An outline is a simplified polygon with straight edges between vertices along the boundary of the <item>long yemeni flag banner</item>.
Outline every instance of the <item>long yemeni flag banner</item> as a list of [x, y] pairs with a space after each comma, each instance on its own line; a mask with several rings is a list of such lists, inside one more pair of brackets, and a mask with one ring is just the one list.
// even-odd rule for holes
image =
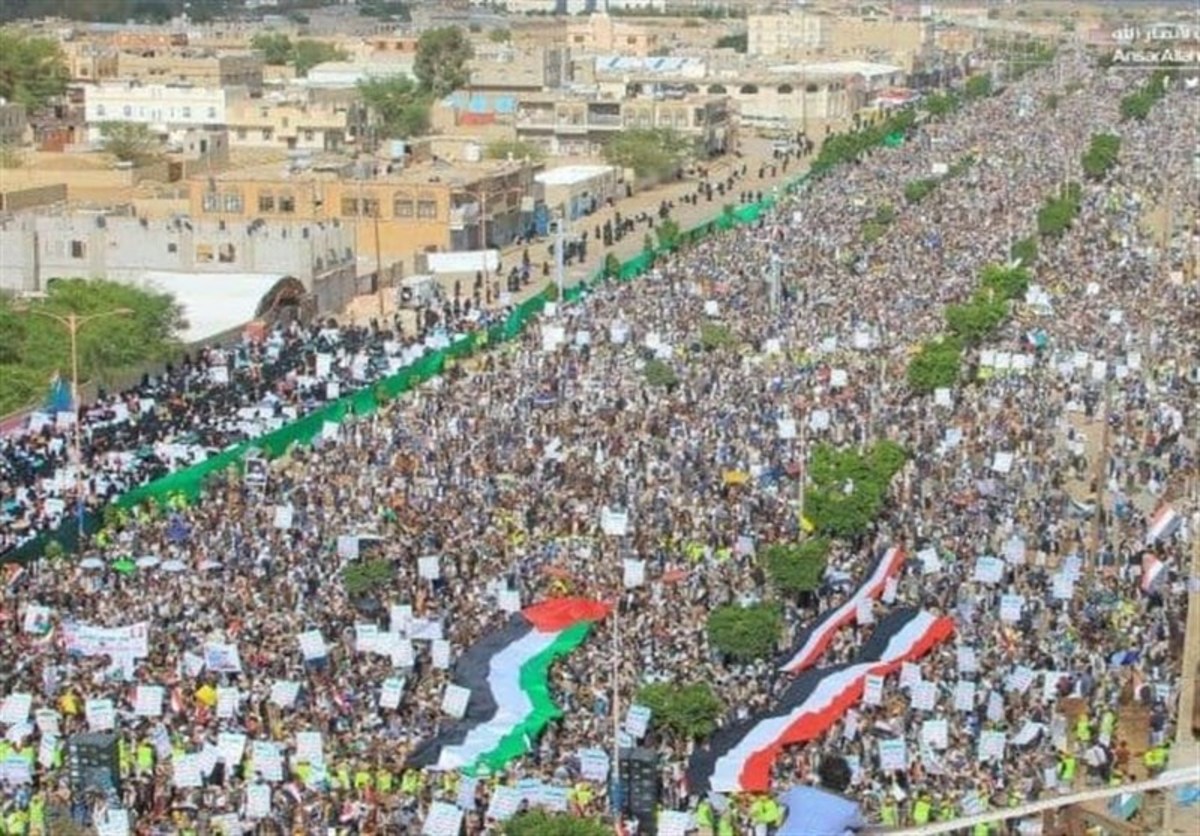
[[768, 791], [773, 763], [784, 746], [812, 741], [828, 730], [861, 698], [868, 674], [882, 676], [900, 669], [902, 663], [917, 659], [954, 634], [953, 619], [910, 608], [896, 611], [881, 620], [853, 663], [810, 670], [799, 676], [781, 696], [773, 708], [736, 725], [718, 731], [707, 746], [694, 752], [688, 767], [689, 790], [695, 793], [707, 791], [727, 793]]
[[856, 619], [860, 602], [879, 598], [883, 593], [888, 579], [899, 573], [905, 561], [905, 553], [900, 547], [892, 547], [883, 551], [876, 559], [859, 588], [840, 606], [824, 613], [800, 633], [796, 650], [789, 659], [782, 664], [780, 669], [789, 673], [797, 674], [816, 663], [831, 643], [837, 630]]
[[460, 658], [454, 669], [453, 682], [471, 692], [463, 718], [419, 746], [408, 759], [409, 766], [470, 772], [482, 765], [496, 771], [527, 752], [547, 723], [562, 715], [549, 694], [548, 673], [553, 660], [574, 650], [585, 639], [593, 623], [608, 616], [609, 604], [581, 598], [552, 599], [529, 607], [514, 615], [504, 628], [477, 641]]

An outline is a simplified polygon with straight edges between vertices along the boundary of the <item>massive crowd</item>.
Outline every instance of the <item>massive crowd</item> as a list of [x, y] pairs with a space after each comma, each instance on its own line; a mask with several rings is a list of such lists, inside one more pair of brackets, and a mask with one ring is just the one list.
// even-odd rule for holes
[[[767, 706], [785, 683], [766, 663], [735, 665], [710, 648], [704, 621], [714, 606], [770, 594], [747, 538], [759, 547], [799, 535], [792, 467], [805, 450], [776, 431], [781, 416], [813, 423], [806, 444], [896, 441], [913, 453], [871, 538], [835, 547], [819, 606], [834, 607], [880, 547], [900, 543], [910, 555], [892, 601], [954, 615], [957, 637], [920, 661], [920, 678], [936, 685], [935, 707], [923, 711], [891, 675], [878, 705], [858, 705], [818, 743], [788, 750], [775, 766], [778, 787], [812, 780], [825, 753], [847, 755], [856, 776], [851, 792], [871, 819], [889, 824], [960, 815], [1137, 773], [1173, 732], [1187, 579], [1186, 527], [1148, 548], [1166, 567], [1165, 581], [1144, 593], [1139, 582], [1149, 515], [1166, 502], [1186, 519], [1193, 508], [1180, 475], [1196, 472], [1197, 277], [1186, 278], [1195, 227], [1162, 248], [1144, 225], [1151, 206], [1187, 206], [1197, 93], [1173, 89], [1143, 123], [1119, 123], [1112, 85], [1134, 81], [1064, 55], [1057, 70], [1032, 73], [1008, 90], [809, 186], [755, 224], [699, 242], [634, 284], [607, 284], [543, 317], [520, 338], [272, 463], [265, 484], [220, 479], [198, 505], [128, 518], [110, 529], [84, 562], [39, 563], [13, 579], [1, 599], [0, 693], [10, 701], [0, 766], [29, 757], [31, 784], [11, 765], [0, 774], [1, 822], [31, 821], [45, 834], [47, 805], [70, 804], [62, 741], [113, 721], [91, 701], [110, 699], [122, 745], [122, 798], [74, 797], [74, 814], [106, 822], [120, 803], [140, 833], [417, 833], [433, 800], [463, 803], [466, 834], [499, 832], [486, 813], [490, 786], [532, 778], [569, 787], [576, 810], [602, 813], [607, 790], [580, 779], [579, 749], [611, 746], [612, 712], [629, 706], [642, 683], [665, 679], [711, 683], [733, 722]], [[389, 657], [355, 652], [355, 623], [387, 624], [389, 604], [411, 604], [417, 617], [442, 619], [453, 655], [504, 623], [498, 589], [516, 590], [525, 604], [565, 592], [619, 602], [621, 642], [613, 642], [611, 618], [552, 670], [552, 691], [564, 714], [506, 774], [479, 781], [471, 799], [456, 776], [405, 771], [404, 756], [448, 721], [439, 707], [448, 675], [419, 641], [411, 669], [395, 670]], [[88, 474], [97, 502], [170, 465], [185, 426], [206, 451], [260, 430], [245, 408], [269, 405], [267, 426], [326, 396], [324, 377], [369, 380], [410, 349], [392, 333], [292, 328], [232, 357], [233, 384], [211, 384], [210, 357], [89, 412]], [[942, 308], [971, 294], [982, 266], [1007, 260], [1012, 240], [1031, 234], [1037, 205], [1065, 179], [1079, 180], [1078, 155], [1094, 132], [1122, 132], [1121, 166], [1108, 184], [1085, 184], [1082, 215], [1058, 244], [1045, 242], [1034, 274], [1046, 297], [1019, 310], [1000, 338], [968, 357], [984, 374], [940, 399], [912, 394], [903, 379], [910, 348], [942, 329]], [[9, 535], [55, 522], [46, 500], [68, 489], [48, 478], [65, 460], [63, 437], [51, 430], [3, 443]], [[662, 755], [665, 807], [697, 811], [701, 832], [753, 832], [754, 810], [735, 801], [717, 815], [683, 780], [690, 744], [653, 731], [646, 742]], [[344, 593], [338, 537], [371, 533], [396, 569], [372, 614]], [[145, 651], [81, 655], [82, 625], [113, 628], [146, 624]], [[282, 745], [282, 778], [229, 752], [229, 731]], [[971, 154], [975, 161], [917, 205], [905, 205], [904, 183]], [[872, 627], [842, 629], [821, 664], [849, 660]], [[700, 326], [716, 318], [732, 332], [737, 347], [700, 351]], [[671, 389], [646, 384], [645, 360], [664, 356], [679, 378]], [[627, 509], [630, 534], [616, 539], [599, 531], [602, 508]], [[301, 732], [319, 732], [326, 775], [311, 780], [312, 752], [297, 753]], [[814, 612], [785, 601], [783, 649]], [[324, 659], [304, 660], [297, 636], [317, 629], [329, 645]], [[137, 685], [164, 686], [162, 711], [135, 711]], [[897, 217], [883, 235], [866, 241], [862, 227], [886, 203]], [[879, 741], [905, 741], [906, 768], [883, 769]], [[397, 709], [379, 707], [382, 682], [400, 674], [406, 683]], [[623, 558], [645, 559], [647, 584], [624, 589]], [[974, 568], [983, 554], [1004, 558], [999, 582], [979, 581]], [[980, 757], [982, 732], [1005, 733], [1005, 757]], [[776, 306], [763, 278], [777, 259], [786, 289]], [[1019, 370], [987, 371], [997, 351], [1026, 358]], [[418, 556], [439, 555], [439, 579], [418, 577]], [[170, 436], [174, 440], [143, 460], [134, 451]], [[177, 766], [199, 754], [200, 783]], [[212, 645], [238, 648], [239, 659], [205, 654]], [[749, 473], [747, 485], [727, 485], [726, 471]], [[279, 683], [299, 682], [299, 695], [280, 696]], [[944, 719], [946, 743], [925, 730]], [[330, 370], [316, 368], [318, 353], [334, 355]], [[977, 686], [959, 705], [959, 682]], [[1044, 100], [1065, 88], [1055, 111]]]

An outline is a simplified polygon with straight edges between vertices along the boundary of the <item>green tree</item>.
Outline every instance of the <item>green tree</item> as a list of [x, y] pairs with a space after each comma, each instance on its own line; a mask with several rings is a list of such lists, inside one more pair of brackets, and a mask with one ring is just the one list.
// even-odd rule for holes
[[716, 49], [728, 48], [740, 53], [746, 53], [748, 48], [748, 33], [739, 33], [721, 36], [715, 44]]
[[637, 177], [669, 177], [682, 167], [694, 150], [690, 141], [673, 130], [665, 128], [633, 129], [616, 133], [605, 145], [604, 154], [606, 161], [621, 168], [632, 169]]
[[621, 262], [619, 258], [615, 253], [610, 252], [605, 256], [604, 263], [604, 275], [609, 278], [617, 278], [621, 270]]
[[959, 106], [959, 99], [952, 91], [942, 94], [936, 94], [926, 97], [921, 105], [925, 111], [935, 118], [940, 119], [953, 113]]
[[[181, 349], [176, 337], [185, 325], [180, 307], [171, 297], [119, 283], [76, 279], [60, 279], [49, 282], [46, 300], [37, 303], [37, 308], [63, 317], [72, 312], [82, 316], [124, 308], [134, 311], [129, 317], [99, 319], [79, 330], [78, 338], [81, 381], [107, 382], [117, 375], [148, 363], [170, 359]], [[57, 373], [69, 377], [71, 367], [68, 337], [63, 326], [51, 319], [14, 309], [12, 302], [0, 296], [0, 366], [0, 415], [21, 409], [45, 397], [51, 378]]]
[[282, 66], [290, 63], [293, 58], [294, 48], [290, 38], [286, 35], [281, 33], [264, 33], [256, 34], [251, 40], [251, 48], [263, 53], [265, 64], [275, 66]]
[[904, 196], [907, 201], [914, 204], [919, 202], [935, 190], [938, 185], [938, 180], [931, 178], [924, 178], [907, 182], [904, 188]]
[[1121, 142], [1118, 136], [1110, 134], [1097, 134], [1092, 137], [1089, 147], [1082, 157], [1082, 167], [1086, 176], [1093, 180], [1102, 180], [1116, 164], [1120, 149]]
[[960, 377], [962, 347], [961, 342], [952, 337], [942, 337], [927, 341], [911, 359], [907, 371], [907, 381], [912, 390], [922, 393], [930, 393], [939, 388], [947, 388], [953, 386]]
[[651, 709], [651, 722], [655, 727], [664, 729], [682, 740], [708, 737], [716, 728], [716, 721], [722, 710], [722, 702], [715, 696], [709, 683], [697, 683], [681, 684], [672, 682], [650, 684], [640, 689], [637, 698], [638, 703]]
[[23, 105], [30, 110], [38, 109], [65, 92], [69, 72], [64, 56], [57, 42], [48, 38], [28, 36], [21, 33], [0, 29], [0, 98]]
[[679, 244], [681, 235], [681, 231], [677, 222], [670, 217], [661, 221], [658, 225], [655, 230], [659, 248], [669, 252], [675, 250]]
[[781, 628], [781, 617], [777, 607], [765, 604], [756, 604], [749, 606], [726, 605], [713, 610], [708, 617], [707, 630], [710, 642], [718, 651], [740, 662], [750, 661], [768, 656], [775, 651]]
[[391, 77], [372, 79], [359, 83], [359, 90], [365, 104], [371, 109], [385, 136], [393, 138], [408, 138], [420, 136], [429, 130], [430, 122], [430, 106], [429, 99], [412, 79], [400, 75]]
[[712, 351], [735, 344], [735, 340], [727, 325], [711, 322], [703, 322], [700, 328], [700, 344], [705, 351]]
[[348, 565], [342, 574], [343, 587], [348, 597], [353, 598], [366, 597], [383, 589], [390, 581], [394, 575], [394, 568], [391, 562], [385, 559], [373, 559], [369, 560], [358, 560]]
[[1016, 241], [1012, 246], [1010, 255], [1014, 260], [1018, 260], [1022, 266], [1032, 265], [1036, 262], [1038, 253], [1037, 242], [1035, 237], [1029, 237]]
[[127, 122], [104, 122], [100, 127], [103, 149], [114, 156], [120, 161], [134, 163], [140, 165], [150, 161], [158, 155], [162, 145], [146, 124]]
[[853, 449], [840, 449], [821, 444], [814, 450], [810, 467], [812, 486], [805, 494], [806, 514], [823, 536], [850, 538], [865, 532], [882, 509], [891, 481], [908, 457], [902, 447], [882, 441], [863, 454]]
[[774, 544], [763, 550], [763, 560], [771, 580], [780, 593], [788, 595], [813, 591], [818, 588], [825, 573], [830, 545], [828, 539], [812, 538], [798, 544]]
[[419, 40], [413, 71], [420, 83], [421, 89], [436, 98], [440, 98], [458, 89], [465, 87], [470, 78], [468, 64], [473, 55], [471, 44], [463, 30], [457, 26], [425, 30]]
[[500, 139], [491, 142], [486, 146], [485, 153], [489, 159], [505, 160], [511, 158], [515, 160], [522, 160], [527, 158], [532, 161], [542, 161], [545, 157], [545, 151], [539, 146], [534, 143], [521, 140]]
[[1071, 183], [1060, 194], [1048, 198], [1038, 212], [1037, 223], [1039, 234], [1045, 237], [1058, 237], [1063, 235], [1071, 226], [1081, 207], [1081, 189], [1078, 183]]
[[605, 825], [597, 819], [579, 817], [568, 813], [551, 813], [537, 809], [518, 813], [502, 825], [505, 836], [611, 836], [611, 827]]
[[343, 61], [348, 59], [348, 53], [336, 46], [327, 42], [308, 39], [301, 39], [295, 43], [291, 60], [297, 76], [306, 76], [309, 70], [322, 63], [333, 61]]
[[670, 389], [675, 387], [678, 383], [678, 377], [669, 364], [657, 358], [653, 358], [646, 361], [643, 371], [643, 375], [647, 383], [652, 386]]
[[965, 304], [947, 306], [944, 313], [948, 330], [968, 345], [976, 345], [992, 335], [1004, 321], [1008, 314], [1007, 303], [995, 293], [981, 292]]
[[989, 75], [975, 75], [967, 79], [964, 87], [964, 91], [968, 99], [975, 99], [984, 98], [992, 94], [993, 88], [992, 81]]
[[[1019, 300], [1024, 298], [1030, 283], [1030, 275], [1028, 269], [1021, 265], [1014, 266], [1002, 265], [988, 265], [983, 268], [981, 279], [983, 288], [994, 291], [999, 298], [1006, 300]], [[1036, 244], [1034, 244], [1035, 251], [1036, 255]]]

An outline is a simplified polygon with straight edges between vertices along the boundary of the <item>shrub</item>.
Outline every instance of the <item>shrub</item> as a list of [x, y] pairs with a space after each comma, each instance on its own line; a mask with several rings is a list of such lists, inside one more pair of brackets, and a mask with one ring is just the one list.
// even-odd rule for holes
[[969, 345], [977, 344], [992, 334], [1002, 324], [1008, 313], [1006, 303], [996, 295], [979, 293], [966, 304], [946, 306], [945, 315], [948, 330]]
[[829, 541], [821, 538], [813, 538], [798, 544], [774, 544], [763, 551], [763, 558], [767, 571], [776, 588], [783, 594], [793, 594], [813, 591], [818, 588], [825, 573], [829, 548]]
[[1029, 237], [1016, 241], [1012, 246], [1010, 254], [1013, 259], [1019, 261], [1022, 266], [1031, 265], [1036, 262], [1038, 253], [1037, 242], [1035, 237]]
[[863, 225], [862, 232], [864, 242], [869, 244], [873, 243], [883, 236], [886, 231], [887, 227], [877, 221], [872, 220], [867, 222]]
[[966, 80], [964, 91], [968, 99], [975, 99], [984, 98], [992, 94], [993, 88], [992, 81], [990, 76], [982, 75], [975, 75]]
[[950, 387], [958, 380], [960, 373], [962, 345], [957, 339], [950, 337], [942, 337], [924, 343], [910, 361], [907, 371], [907, 380], [910, 387], [916, 392], [929, 393], [938, 388]]
[[718, 651], [738, 661], [750, 661], [768, 656], [774, 652], [780, 633], [781, 624], [780, 613], [776, 607], [764, 604], [746, 606], [728, 605], [720, 607], [710, 613], [707, 623], [707, 631], [711, 643]]
[[722, 324], [706, 322], [701, 324], [700, 341], [703, 348], [709, 352], [733, 344], [734, 339], [728, 327]]
[[1092, 137], [1089, 148], [1082, 158], [1082, 167], [1086, 176], [1094, 180], [1102, 180], [1116, 164], [1120, 146], [1120, 138], [1110, 134], [1099, 134]]
[[890, 225], [896, 219], [897, 213], [894, 207], [890, 204], [882, 204], [876, 210], [874, 217], [875, 222], [881, 225]]
[[385, 559], [372, 559], [353, 562], [344, 570], [342, 580], [346, 594], [352, 598], [366, 596], [384, 586], [391, 580], [394, 574], [394, 568], [391, 562]]
[[914, 204], [919, 202], [936, 189], [938, 183], [937, 179], [927, 178], [910, 181], [904, 186], [904, 196], [907, 201]]
[[671, 389], [678, 383], [678, 378], [673, 369], [665, 362], [656, 357], [646, 361], [643, 371], [644, 378], [649, 385]]
[[[1030, 283], [1029, 272], [1024, 266], [989, 265], [982, 270], [982, 284], [985, 289], [994, 291], [997, 296], [1005, 300], [1018, 300], [1023, 299]], [[1036, 255], [1036, 243], [1033, 249]]]
[[621, 264], [620, 260], [615, 253], [610, 252], [606, 256], [604, 262], [604, 275], [609, 278], [614, 278], [619, 276], [621, 268]]
[[680, 738], [691, 739], [707, 737], [714, 731], [723, 706], [708, 683], [655, 683], [644, 687], [638, 692], [637, 702], [651, 709], [652, 714], [651, 721], [655, 726], [666, 730]]

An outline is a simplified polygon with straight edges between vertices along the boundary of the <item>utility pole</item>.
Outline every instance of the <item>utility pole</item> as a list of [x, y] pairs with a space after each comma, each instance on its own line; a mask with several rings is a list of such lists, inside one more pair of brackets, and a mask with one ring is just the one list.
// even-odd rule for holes
[[567, 207], [565, 203], [561, 207], [561, 213], [557, 224], [555, 248], [556, 272], [556, 281], [558, 293], [556, 315], [561, 316], [565, 279], [565, 228], [567, 221]]

